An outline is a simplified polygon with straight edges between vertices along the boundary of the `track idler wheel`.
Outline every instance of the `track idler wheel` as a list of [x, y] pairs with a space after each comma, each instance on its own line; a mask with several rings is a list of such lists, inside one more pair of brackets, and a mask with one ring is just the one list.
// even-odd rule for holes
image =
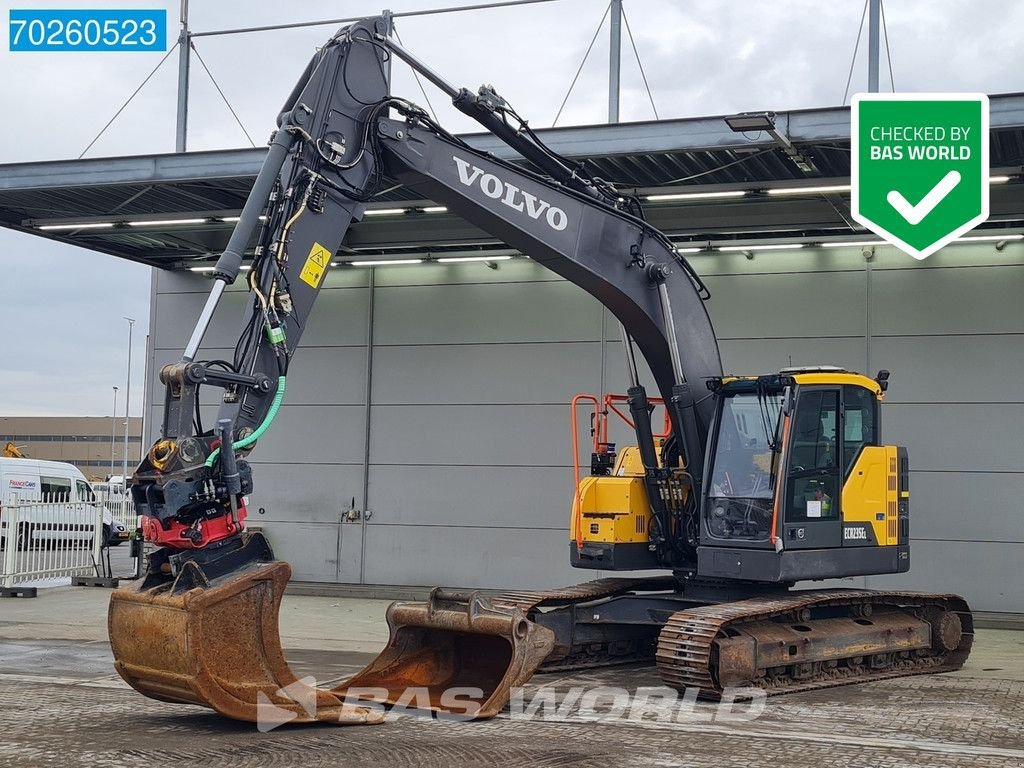
[[958, 649], [961, 643], [963, 628], [961, 619], [957, 613], [950, 611], [941, 611], [937, 617], [932, 620], [933, 636], [933, 647], [938, 651], [952, 652]]

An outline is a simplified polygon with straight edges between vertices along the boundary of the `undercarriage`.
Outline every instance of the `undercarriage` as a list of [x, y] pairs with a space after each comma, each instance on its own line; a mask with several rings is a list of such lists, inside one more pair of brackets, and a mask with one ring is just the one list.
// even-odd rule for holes
[[313, 689], [291, 673], [282, 651], [277, 627], [278, 609], [291, 568], [273, 559], [260, 533], [245, 534], [240, 547], [201, 564], [191, 561], [174, 576], [156, 577], [114, 593], [109, 618], [116, 669], [139, 692], [157, 699], [204, 705], [235, 719], [259, 722], [271, 708], [291, 713], [295, 722], [318, 720], [342, 724], [382, 722], [382, 708], [399, 704], [471, 718], [491, 718], [502, 710], [515, 690], [535, 674], [616, 664], [654, 662], [665, 684], [680, 691], [696, 687], [701, 698], [742, 697], [744, 688], [760, 688], [770, 695], [900, 676], [960, 669], [970, 653], [974, 628], [967, 603], [955, 595], [859, 590], [788, 590], [766, 587], [757, 596], [733, 599], [742, 585], [686, 583], [671, 577], [600, 579], [557, 590], [492, 593], [434, 590], [425, 602], [394, 602], [386, 612], [391, 636], [382, 653], [355, 677], [332, 689]]

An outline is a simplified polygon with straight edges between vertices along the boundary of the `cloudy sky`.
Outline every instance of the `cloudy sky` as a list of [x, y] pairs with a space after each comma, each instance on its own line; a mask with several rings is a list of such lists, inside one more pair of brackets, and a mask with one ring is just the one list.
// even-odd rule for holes
[[[842, 102], [864, 0], [754, 2], [744, 0], [625, 0], [625, 9], [661, 118], [833, 105]], [[103, 255], [0, 229], [0, 284], [5, 331], [0, 346], [0, 415], [109, 414], [113, 386], [124, 388], [128, 316], [136, 319], [132, 411], [141, 414], [142, 363], [149, 316], [149, 269]], [[451, 81], [474, 88], [482, 82], [492, 83], [536, 128], [550, 125], [607, 5], [606, 0], [561, 0], [527, 7], [398, 19], [402, 42]], [[6, 118], [0, 122], [0, 164], [77, 157], [163, 55], [154, 53], [13, 53], [8, 50], [7, 11], [12, 7], [74, 7], [76, 2], [3, 2], [0, 49], [0, 99]], [[1024, 90], [1024, 54], [1015, 37], [1024, 24], [1024, 4], [1005, 0], [890, 0], [887, 18], [896, 90], [1009, 92]], [[266, 141], [278, 108], [311, 53], [333, 28], [315, 28], [196, 39], [196, 46], [257, 144]], [[173, 53], [143, 90], [89, 152], [90, 157], [174, 151], [176, 57]], [[364, 0], [291, 0], [191, 0], [190, 25], [195, 31], [376, 14], [383, 3]], [[198, 62], [193, 63], [189, 150], [249, 146]], [[607, 21], [558, 124], [602, 123], [606, 115]], [[624, 34], [622, 120], [644, 120], [654, 117], [627, 39]], [[435, 92], [427, 91], [443, 123], [455, 131], [474, 129]], [[89, 0], [83, 7], [166, 7], [171, 22], [178, 18], [178, 3]], [[393, 12], [466, 4], [468, 0], [391, 0]], [[398, 66], [394, 92], [422, 102], [421, 92], [406, 69]], [[863, 39], [850, 92], [864, 89], [866, 70]]]

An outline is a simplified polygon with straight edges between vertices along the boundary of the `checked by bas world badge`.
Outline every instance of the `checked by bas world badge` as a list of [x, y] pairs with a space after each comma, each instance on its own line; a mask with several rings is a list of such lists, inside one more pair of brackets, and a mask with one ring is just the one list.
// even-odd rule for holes
[[857, 94], [851, 107], [851, 207], [854, 219], [916, 259], [922, 259], [989, 218], [989, 102], [984, 94]]

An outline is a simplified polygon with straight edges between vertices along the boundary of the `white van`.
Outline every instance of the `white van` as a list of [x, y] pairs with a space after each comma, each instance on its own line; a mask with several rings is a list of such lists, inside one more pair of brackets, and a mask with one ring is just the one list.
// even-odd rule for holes
[[[91, 504], [97, 499], [88, 481], [78, 468], [68, 463], [22, 458], [0, 457], [0, 528], [5, 528], [2, 511], [4, 503], [9, 503], [15, 493], [21, 501], [55, 500], [61, 507], [60, 522], [72, 524], [72, 530], [82, 530], [86, 536], [91, 536], [91, 529], [95, 507]], [[115, 521], [109, 509], [103, 506], [103, 541], [108, 544], [118, 544], [129, 537], [129, 533], [123, 524]], [[33, 540], [39, 540], [68, 535], [68, 531], [57, 533], [48, 532], [43, 525], [31, 527]], [[29, 518], [23, 521], [29, 523], [43, 523]]]

